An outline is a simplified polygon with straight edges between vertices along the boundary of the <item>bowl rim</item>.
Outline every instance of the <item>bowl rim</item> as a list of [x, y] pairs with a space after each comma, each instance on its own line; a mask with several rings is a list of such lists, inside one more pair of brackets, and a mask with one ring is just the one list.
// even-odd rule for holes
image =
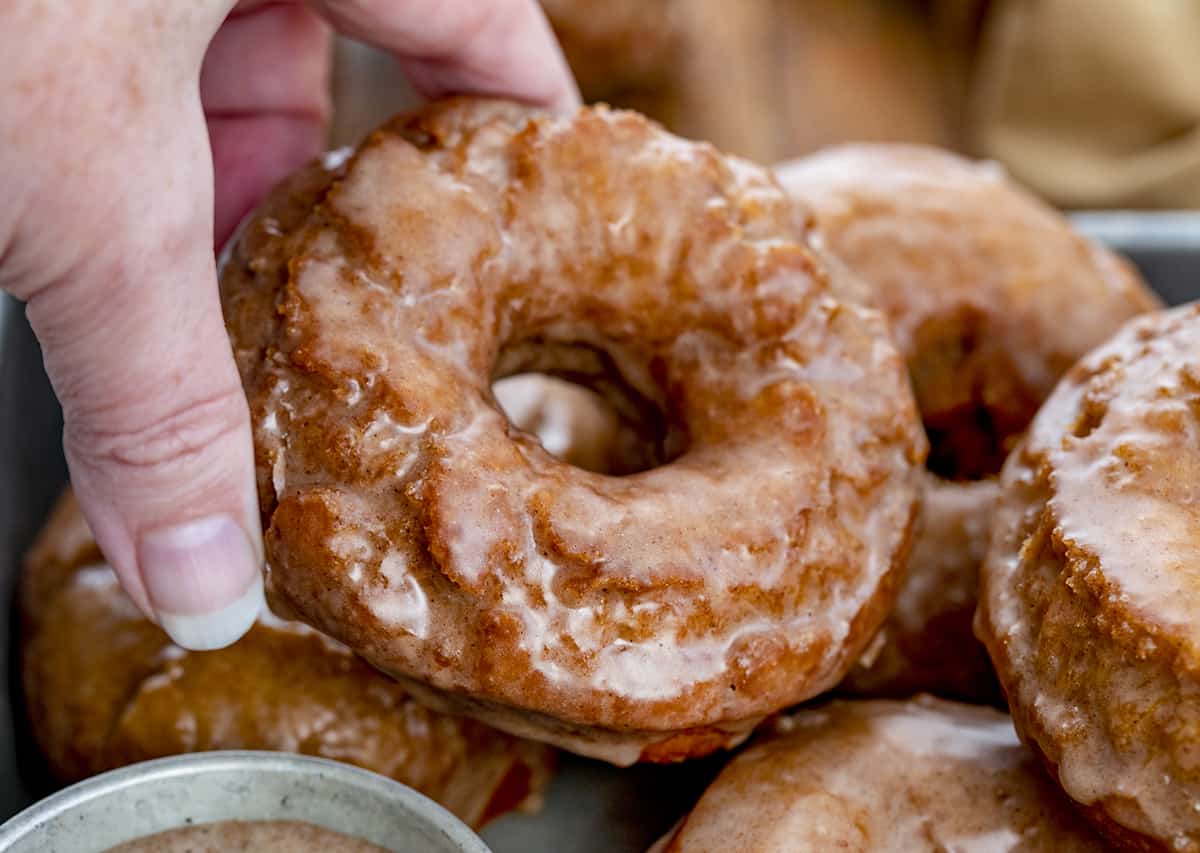
[[[119, 792], [164, 780], [213, 773], [248, 771], [298, 776], [320, 775], [333, 783], [375, 794], [393, 802], [406, 812], [426, 822], [467, 853], [491, 853], [483, 841], [457, 817], [435, 801], [406, 785], [366, 769], [321, 757], [259, 750], [217, 750], [156, 758], [110, 770], [75, 783], [32, 804], [0, 825], [0, 852], [36, 830], [93, 801], [105, 798]], [[352, 830], [334, 830], [351, 834]]]

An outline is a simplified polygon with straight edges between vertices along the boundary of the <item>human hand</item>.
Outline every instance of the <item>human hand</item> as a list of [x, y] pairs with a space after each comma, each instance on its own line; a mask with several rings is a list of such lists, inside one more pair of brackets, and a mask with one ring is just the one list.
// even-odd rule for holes
[[202, 2], [9, 0], [0, 9], [0, 247], [0, 287], [24, 300], [64, 413], [64, 444], [74, 488], [97, 540], [133, 600], [184, 648], [217, 648], [234, 641], [252, 625], [262, 604], [262, 547], [248, 410], [221, 317], [213, 251], [271, 185], [321, 150], [327, 113], [328, 25], [393, 52], [418, 91], [430, 96], [459, 92], [505, 95], [567, 111], [579, 101], [569, 73], [535, 0], [318, 0], [303, 2], [208, 0]]

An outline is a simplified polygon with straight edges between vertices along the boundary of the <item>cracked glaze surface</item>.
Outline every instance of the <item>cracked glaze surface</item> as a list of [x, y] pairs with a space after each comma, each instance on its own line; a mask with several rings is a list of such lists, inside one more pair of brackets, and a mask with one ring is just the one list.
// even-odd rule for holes
[[177, 646], [137, 610], [102, 557], [71, 493], [66, 493], [30, 553], [21, 586], [23, 634], [22, 675], [31, 727], [54, 775], [67, 783], [129, 763], [182, 753], [220, 749], [263, 749], [315, 755], [364, 767], [414, 787], [475, 826], [514, 808], [536, 808], [551, 772], [553, 753], [543, 745], [515, 739], [470, 720], [438, 714], [416, 702], [399, 686], [354, 657], [349, 650], [301, 624], [279, 620], [266, 611], [245, 637], [231, 647], [211, 652], [189, 652]]
[[1078, 853], [1108, 850], [1045, 775], [1036, 757], [1017, 740], [1009, 717], [991, 709], [920, 697], [906, 702], [882, 701], [835, 702], [781, 718], [720, 774], [670, 841], [662, 843], [661, 853], [803, 853], [838, 850], [878, 853], [944, 853]]
[[[797, 234], [805, 220], [766, 171], [670, 135], [637, 115], [596, 108], [556, 120], [501, 101], [453, 100], [395, 120], [368, 138], [358, 152], [312, 168], [275, 194], [251, 221], [223, 270], [222, 299], [253, 414], [273, 601], [337, 638], [436, 704], [618, 764], [699, 755], [740, 741], [760, 718], [836, 684], [891, 605], [896, 569], [905, 559], [925, 445], [902, 366], [877, 312], [836, 302], [823, 267]], [[489, 388], [494, 378], [528, 371], [563, 372], [607, 392], [616, 404], [661, 413], [665, 465], [621, 478], [586, 472], [557, 461], [501, 414]]]
[[1116, 332], [1129, 319], [1160, 304], [1127, 262], [1075, 231], [1062, 216], [1006, 178], [1001, 168], [918, 145], [845, 145], [778, 167], [780, 181], [793, 197], [813, 211], [822, 245], [869, 287], [870, 299], [886, 313], [907, 364], [930, 441], [930, 478], [909, 570], [892, 617], [843, 687], [858, 694], [904, 697], [921, 690], [980, 702], [999, 699], [992, 668], [972, 632], [978, 568], [987, 547], [996, 488], [993, 476], [1060, 376], [1082, 356]]
[[1025, 441], [1006, 464], [991, 549], [984, 565], [977, 629], [989, 647], [1022, 735], [1040, 750], [1066, 790], [1104, 830], [1133, 850], [1200, 851], [1200, 574], [1196, 558], [1200, 506], [1200, 308], [1194, 305], [1139, 319], [1071, 370], [1036, 418]]

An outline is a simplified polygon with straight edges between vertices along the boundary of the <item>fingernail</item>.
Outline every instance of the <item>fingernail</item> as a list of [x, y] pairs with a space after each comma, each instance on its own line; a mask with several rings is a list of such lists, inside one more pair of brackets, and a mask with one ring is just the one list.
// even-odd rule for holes
[[151, 532], [143, 536], [138, 551], [139, 566], [149, 599], [161, 626], [178, 645], [190, 650], [210, 650], [224, 647], [240, 639], [256, 620], [263, 605], [263, 587], [260, 561], [248, 536], [230, 516], [212, 516]]

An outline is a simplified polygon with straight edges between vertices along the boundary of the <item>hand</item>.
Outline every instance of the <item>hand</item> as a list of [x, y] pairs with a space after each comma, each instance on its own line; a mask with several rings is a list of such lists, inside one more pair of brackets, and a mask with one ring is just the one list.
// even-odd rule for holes
[[274, 182], [320, 151], [327, 114], [328, 25], [393, 52], [417, 89], [428, 96], [457, 92], [501, 94], [567, 111], [578, 103], [575, 87], [535, 0], [321, 0], [311, 2], [220, 2], [7, 0], [0, 11], [0, 287], [27, 301], [29, 318], [44, 350], [47, 370], [65, 412], [64, 444], [74, 488], [101, 547], [134, 601], [183, 647], [221, 648], [241, 636], [255, 620], [262, 602], [262, 538], [254, 481], [248, 410], [224, 329], [216, 286], [213, 249]]

